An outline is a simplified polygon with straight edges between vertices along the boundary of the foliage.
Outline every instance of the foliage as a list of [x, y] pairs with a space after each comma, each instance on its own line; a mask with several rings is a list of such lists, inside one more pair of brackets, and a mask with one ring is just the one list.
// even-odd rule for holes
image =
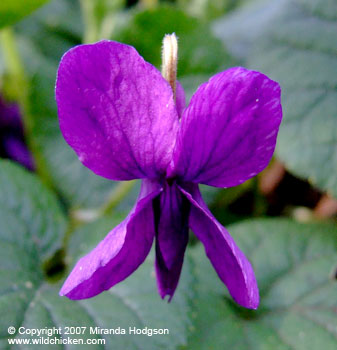
[[[239, 64], [261, 71], [281, 84], [284, 113], [275, 156], [285, 164], [286, 177], [299, 176], [333, 197], [337, 197], [337, 80], [337, 4], [331, 0], [252, 0], [248, 1], [180, 0], [167, 2], [143, 1], [133, 6], [131, 1], [89, 0], [2, 0], [0, 4], [0, 25], [15, 42], [0, 46], [0, 77], [1, 97], [13, 96], [12, 91], [22, 91], [18, 99], [24, 122], [29, 119], [32, 125], [25, 125], [27, 142], [32, 151], [40, 154], [42, 171], [31, 173], [9, 160], [0, 160], [0, 349], [33, 349], [34, 345], [22, 347], [8, 345], [8, 339], [28, 338], [17, 331], [19, 327], [35, 328], [75, 326], [110, 328], [168, 328], [170, 333], [163, 336], [82, 334], [69, 336], [73, 338], [105, 339], [106, 345], [93, 345], [91, 349], [165, 349], [178, 350], [263, 349], [330, 350], [337, 348], [337, 284], [336, 280], [337, 230], [335, 221], [299, 223], [291, 218], [264, 218], [268, 213], [268, 206], [279, 200], [275, 190], [270, 194], [261, 193], [262, 175], [235, 188], [223, 189], [200, 186], [204, 198], [219, 221], [226, 225], [241, 249], [251, 261], [257, 276], [262, 303], [257, 311], [245, 310], [234, 303], [208, 261], [202, 246], [191, 233], [180, 284], [171, 303], [161, 300], [156, 291], [153, 251], [136, 273], [111, 289], [92, 299], [75, 301], [59, 297], [58, 292], [67, 275], [78, 259], [90, 251], [114, 227], [123, 220], [134, 203], [139, 191], [139, 183], [124, 186], [95, 175], [81, 164], [60, 133], [54, 94], [56, 72], [62, 55], [72, 46], [105, 38], [120, 41], [134, 46], [143, 57], [159, 69], [161, 64], [161, 42], [164, 34], [175, 32], [179, 38], [178, 78], [184, 87], [188, 101], [199, 85], [215, 73]], [[297, 210], [292, 203], [286, 202], [280, 214], [290, 216]], [[290, 189], [283, 177], [285, 191], [298, 195], [296, 186]], [[10, 325], [16, 328], [15, 334], [10, 336], [7, 330]], [[62, 345], [49, 346], [56, 349], [68, 348]], [[306, 206], [312, 220], [311, 205]], [[73, 345], [74, 350], [84, 347]]]
[[[98, 348], [111, 349], [137, 349], [141, 348], [154, 349], [177, 349], [178, 345], [186, 345], [190, 324], [190, 307], [193, 297], [193, 278], [190, 265], [187, 261], [180, 289], [171, 305], [162, 301], [157, 294], [153, 272], [153, 256], [149, 257], [146, 263], [130, 278], [124, 283], [96, 298], [79, 302], [72, 301], [58, 296], [59, 284], [51, 284], [47, 279], [44, 262], [60, 248], [66, 229], [66, 219], [55, 197], [37, 178], [18, 166], [6, 161], [0, 161], [0, 197], [1, 207], [0, 216], [2, 225], [0, 231], [1, 290], [0, 305], [1, 320], [0, 325], [0, 348], [6, 349], [8, 334], [7, 330], [9, 326], [41, 329], [47, 327], [85, 326], [107, 328], [129, 327], [169, 328], [170, 336], [157, 335], [152, 337], [132, 335], [120, 336], [105, 336], [106, 346]], [[104, 235], [120, 220], [118, 216], [84, 226], [73, 234], [69, 246], [67, 259], [72, 263], [95, 246]], [[94, 339], [102, 335], [90, 335], [89, 331], [82, 336]], [[17, 332], [14, 337], [28, 338]], [[78, 338], [78, 334], [71, 337]]]
[[199, 246], [193, 251], [198, 279], [197, 316], [195, 320], [195, 329], [189, 343], [188, 349], [208, 349], [212, 350], [225, 348], [254, 349], [335, 349], [337, 345], [336, 329], [333, 325], [337, 323], [336, 304], [337, 283], [335, 278], [337, 255], [337, 230], [335, 225], [313, 224], [300, 224], [286, 220], [274, 219], [249, 221], [232, 226], [229, 230], [250, 259], [256, 271], [261, 295], [261, 305], [257, 311], [246, 310], [235, 305], [230, 298], [224, 296], [225, 291], [204, 255], [203, 249]]
[[308, 1], [292, 0], [256, 1], [232, 15], [229, 19], [225, 18], [216, 23], [214, 29], [218, 36], [222, 38], [232, 52], [242, 58], [250, 68], [262, 71], [281, 84], [284, 110], [284, 118], [280, 132], [277, 148], [277, 154], [285, 163], [288, 168], [297, 175], [307, 179], [321, 189], [330, 192], [335, 198], [337, 194], [337, 160], [336, 156], [337, 138], [336, 76], [332, 73], [337, 70], [337, 55], [335, 38], [337, 34], [337, 7], [333, 1], [315, 0]]
[[2, 0], [0, 6], [0, 28], [7, 26], [21, 19], [36, 9], [48, 2], [48, 0]]

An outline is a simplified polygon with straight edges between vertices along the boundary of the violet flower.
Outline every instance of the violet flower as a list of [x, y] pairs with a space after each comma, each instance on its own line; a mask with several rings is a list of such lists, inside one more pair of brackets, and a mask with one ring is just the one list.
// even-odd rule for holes
[[27, 147], [24, 140], [24, 135], [23, 128], [20, 111], [18, 105], [14, 103], [7, 103], [0, 95], [0, 156], [2, 157], [11, 159], [19, 163], [25, 167], [30, 170], [34, 170], [34, 162], [32, 156]]
[[125, 220], [116, 227], [87, 255], [79, 260], [59, 293], [71, 299], [81, 299], [93, 297], [123, 280], [136, 270], [149, 253], [154, 239], [156, 254], [155, 268], [159, 293], [163, 299], [167, 294], [171, 300], [177, 286], [182, 266], [190, 228], [204, 245], [206, 253], [217, 273], [237, 303], [247, 308], [257, 308], [259, 301], [258, 287], [251, 265], [227, 231], [213, 216], [202, 199], [198, 183], [219, 187], [229, 187], [241, 184], [264, 169], [272, 157], [282, 116], [279, 85], [261, 73], [238, 67], [229, 69], [216, 75], [200, 86], [186, 109], [184, 92], [179, 82], [175, 92], [175, 81], [166, 81], [155, 67], [144, 61], [133, 47], [112, 41], [102, 41], [94, 44], [78, 46], [68, 51], [63, 57], [59, 67], [56, 88], [56, 98], [61, 129], [65, 139], [77, 154], [81, 162], [96, 174], [112, 180], [142, 179], [141, 190], [137, 202]]

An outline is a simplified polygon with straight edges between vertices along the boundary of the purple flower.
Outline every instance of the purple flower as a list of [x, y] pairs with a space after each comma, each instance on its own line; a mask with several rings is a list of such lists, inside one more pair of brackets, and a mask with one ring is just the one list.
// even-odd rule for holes
[[4, 99], [0, 95], [0, 156], [2, 157], [11, 159], [21, 164], [30, 170], [34, 170], [34, 164], [33, 159], [25, 143], [24, 138], [23, 128], [22, 124], [21, 117], [18, 105], [14, 103], [6, 103]]
[[237, 303], [248, 308], [258, 308], [259, 296], [256, 280], [251, 265], [227, 231], [213, 216], [202, 199], [197, 183], [220, 187], [237, 186], [265, 169], [272, 156], [282, 115], [279, 85], [261, 73], [238, 67], [217, 74], [199, 87], [186, 109], [184, 93], [181, 85], [177, 84], [176, 101], [171, 87], [156, 68], [144, 61], [134, 48], [117, 42], [103, 41], [95, 44], [78, 46], [65, 53], [59, 67], [56, 88], [56, 98], [61, 129], [65, 139], [77, 154], [81, 162], [96, 174], [112, 180], [143, 179], [140, 194], [134, 207], [125, 220], [116, 227], [87, 255], [79, 260], [59, 293], [71, 299], [91, 298], [128, 277], [147, 257], [155, 238], [156, 259], [155, 266], [159, 293], [163, 299], [167, 295], [172, 298], [178, 283], [190, 228], [204, 245], [206, 253], [217, 273]]

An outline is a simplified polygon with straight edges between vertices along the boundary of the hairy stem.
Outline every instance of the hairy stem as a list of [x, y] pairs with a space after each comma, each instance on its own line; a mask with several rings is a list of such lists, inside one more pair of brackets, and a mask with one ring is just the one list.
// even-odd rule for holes
[[174, 101], [176, 98], [176, 85], [177, 69], [178, 49], [177, 37], [174, 33], [169, 35], [165, 35], [163, 40], [162, 51], [162, 73], [163, 77], [167, 80], [171, 87], [174, 95]]

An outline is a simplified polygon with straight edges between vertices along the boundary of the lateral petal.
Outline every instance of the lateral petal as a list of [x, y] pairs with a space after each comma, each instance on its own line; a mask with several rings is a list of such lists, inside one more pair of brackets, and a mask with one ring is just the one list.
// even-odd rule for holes
[[78, 46], [70, 50], [63, 56], [58, 70], [56, 86], [56, 99], [61, 130], [65, 139], [77, 154], [81, 162], [95, 173], [104, 177], [115, 180], [128, 180], [136, 178], [155, 178], [164, 173], [172, 158], [172, 154], [179, 122], [171, 88], [155, 67], [145, 61], [133, 47], [115, 42], [105, 40], [98, 43]]
[[125, 220], [116, 227], [88, 254], [79, 260], [65, 282], [59, 294], [75, 300], [89, 298], [94, 296], [110, 288], [126, 278], [142, 264], [149, 252], [151, 248], [155, 234], [155, 230], [152, 201], [162, 190], [161, 186], [157, 183], [149, 180], [143, 180], [140, 194], [136, 204]]
[[204, 245], [206, 253], [219, 277], [227, 287], [231, 295], [236, 302], [245, 308], [256, 309], [259, 304], [259, 295], [258, 288], [253, 269], [250, 263], [242, 252], [238, 247], [228, 232], [215, 218], [211, 213], [202, 198], [198, 186], [194, 184], [186, 184], [180, 188], [182, 192], [191, 203], [191, 207], [189, 221], [189, 226], [198, 238]]
[[170, 171], [171, 176], [177, 176], [188, 182], [201, 183], [219, 187], [229, 187], [238, 185], [259, 173], [267, 166], [274, 152], [278, 130], [282, 117], [282, 110], [280, 102], [280, 85], [261, 73], [237, 67], [225, 71], [214, 76], [207, 82], [201, 85], [193, 96], [189, 106], [185, 109], [182, 119], [173, 158], [173, 167]]

